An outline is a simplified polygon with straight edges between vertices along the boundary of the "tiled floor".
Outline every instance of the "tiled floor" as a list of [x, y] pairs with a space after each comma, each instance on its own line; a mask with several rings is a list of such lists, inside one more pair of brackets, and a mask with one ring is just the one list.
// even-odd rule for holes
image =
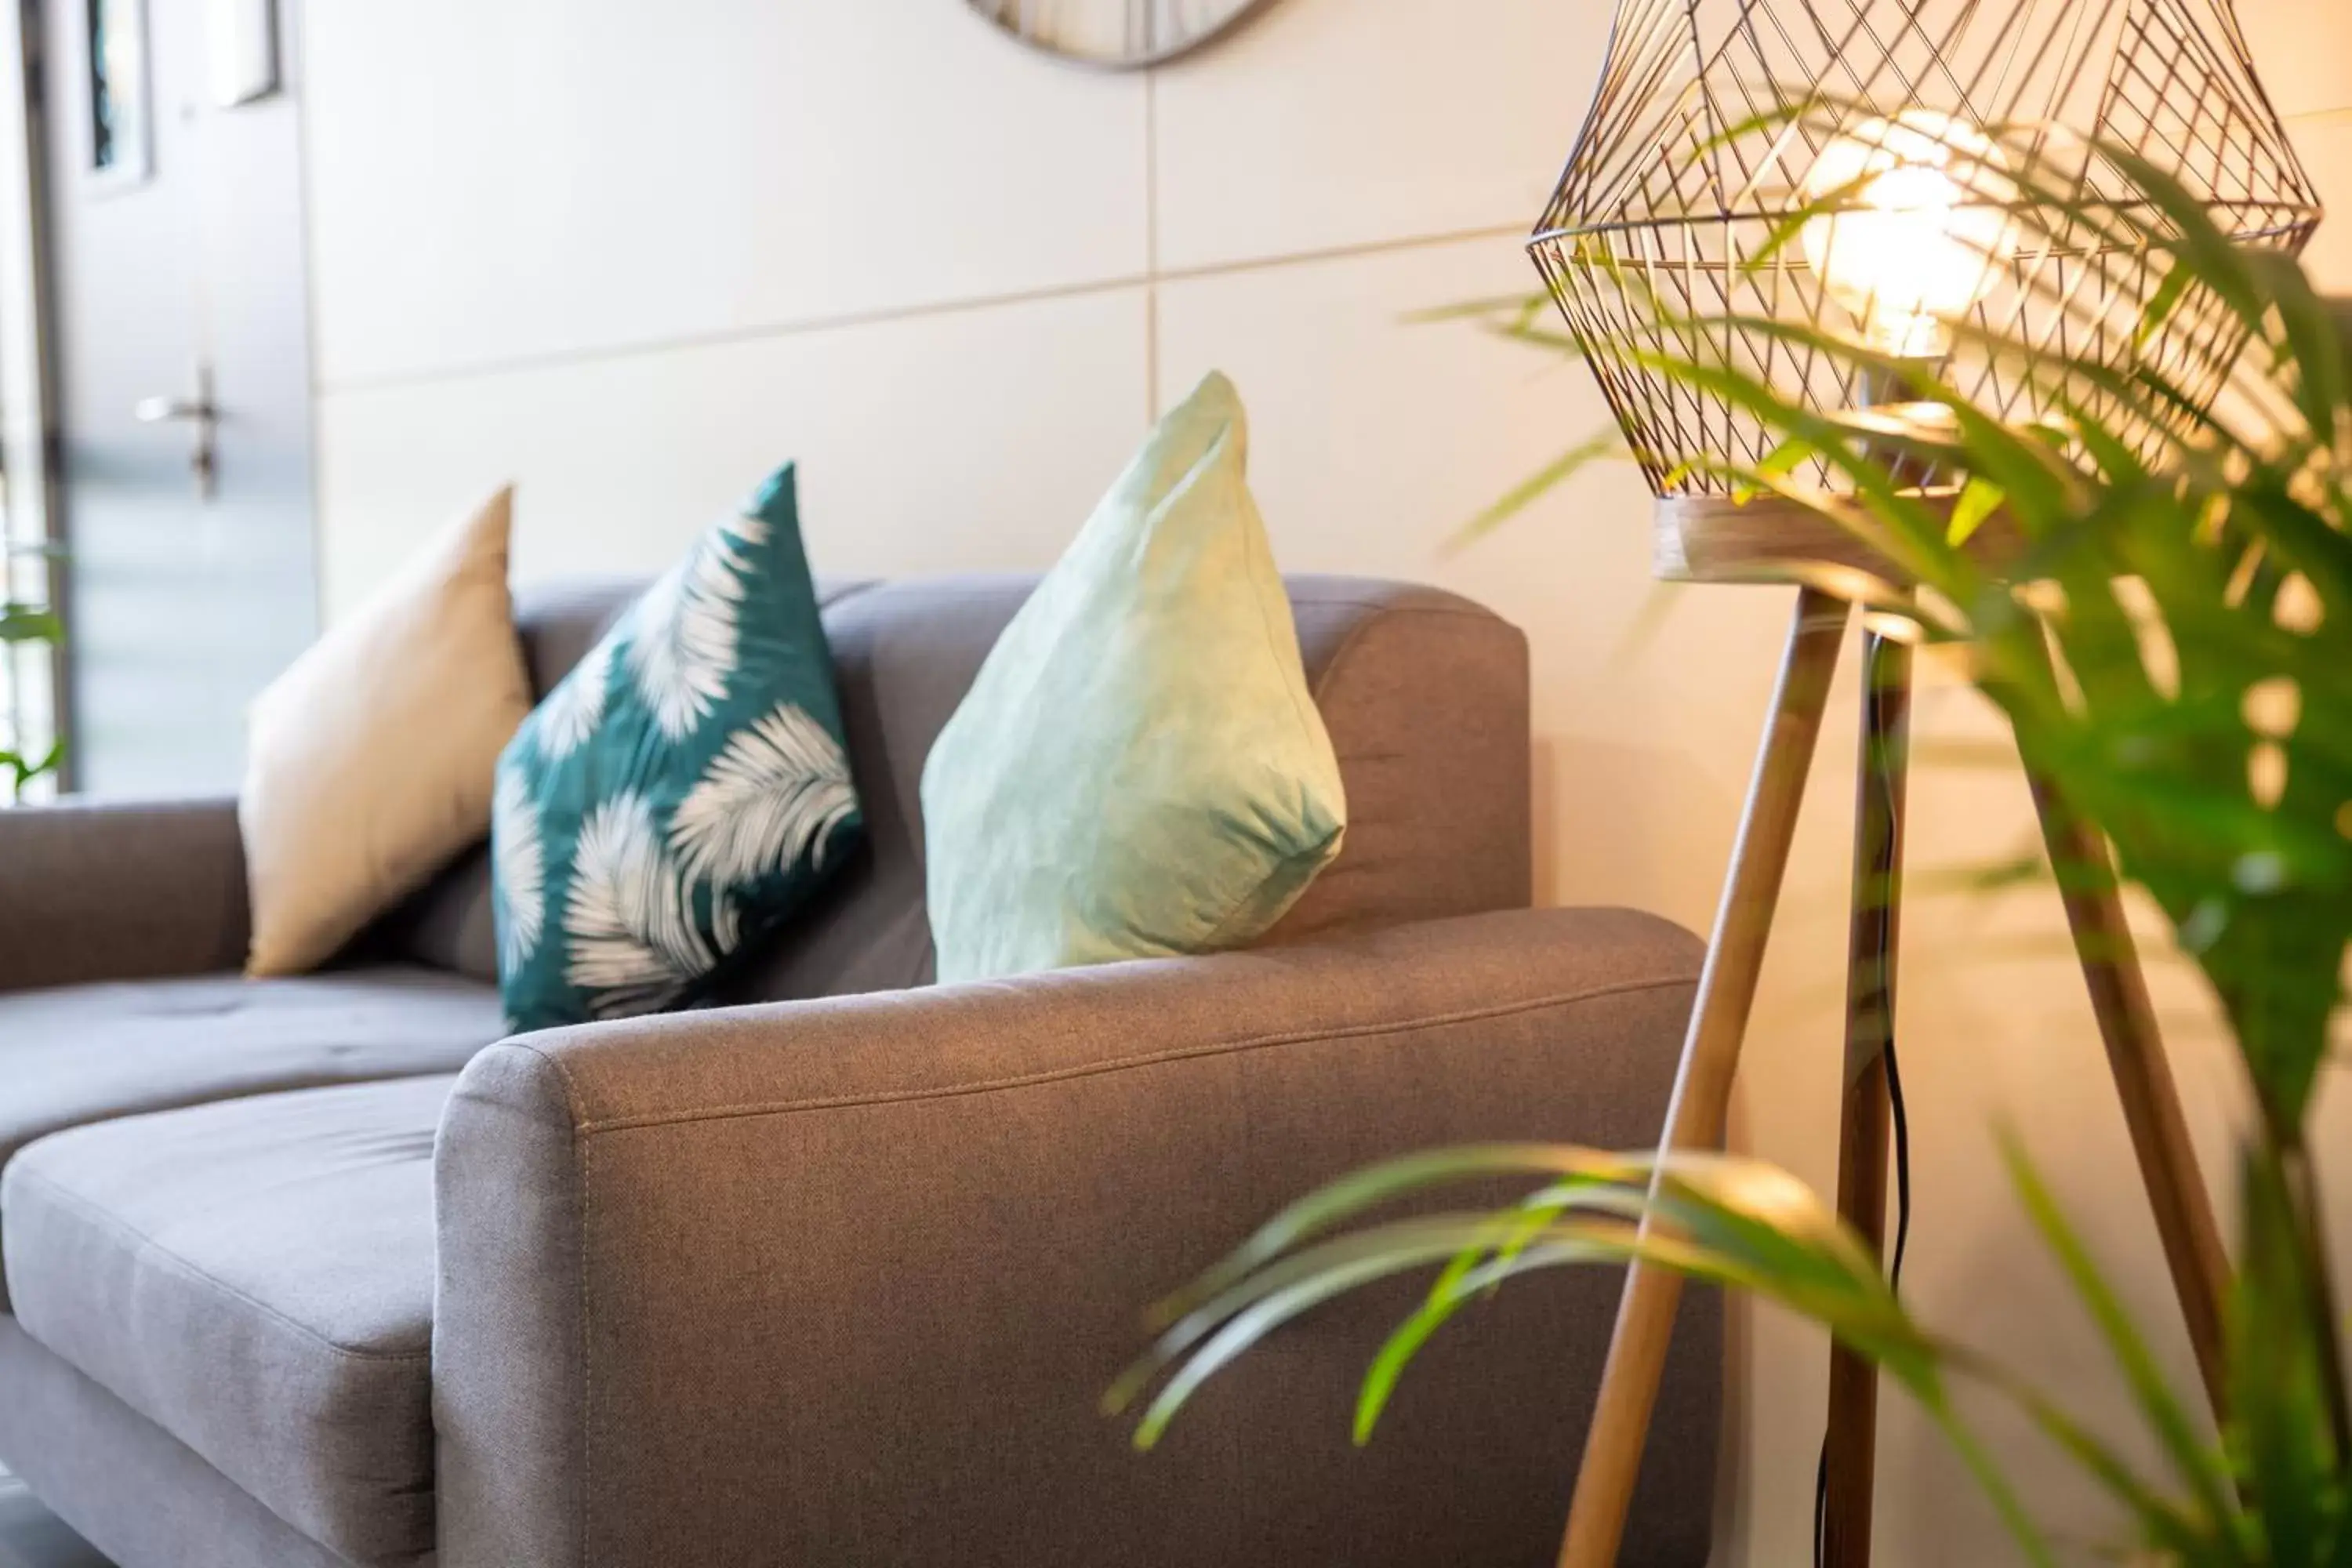
[[0, 1568], [110, 1568], [105, 1560], [46, 1510], [17, 1480], [0, 1470]]

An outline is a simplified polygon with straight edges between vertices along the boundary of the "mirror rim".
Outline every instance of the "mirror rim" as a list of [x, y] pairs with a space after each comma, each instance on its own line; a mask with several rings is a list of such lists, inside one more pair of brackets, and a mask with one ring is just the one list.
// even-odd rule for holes
[[1222, 38], [1268, 8], [1273, 0], [1244, 0], [1227, 16], [1202, 32], [1149, 53], [1118, 57], [1089, 56], [1066, 50], [1021, 30], [987, 6], [987, 0], [963, 0], [967, 10], [1002, 35], [1035, 54], [1081, 68], [1109, 73], [1123, 73], [1152, 68], [1177, 59]]

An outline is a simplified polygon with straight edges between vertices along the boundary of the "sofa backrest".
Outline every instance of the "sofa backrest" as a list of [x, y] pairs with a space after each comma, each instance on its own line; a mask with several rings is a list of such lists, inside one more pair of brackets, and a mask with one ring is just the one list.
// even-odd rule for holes
[[[1340, 577], [1287, 577], [1307, 676], [1339, 756], [1350, 818], [1342, 852], [1265, 942], [1294, 942], [1357, 929], [1526, 905], [1530, 900], [1528, 672], [1525, 639], [1516, 628], [1465, 599], [1431, 588]], [[818, 585], [866, 826], [866, 847], [782, 933], [729, 978], [719, 1001], [776, 1000], [894, 989], [929, 983], [932, 973], [919, 792], [923, 761], [992, 645], [1035, 583], [1033, 575], [982, 575], [875, 583], [824, 581]], [[387, 936], [397, 950], [427, 963], [495, 979], [488, 853], [478, 849], [423, 893]], [[609, 582], [524, 592], [516, 605], [537, 691], [543, 695], [607, 629], [642, 584]]]

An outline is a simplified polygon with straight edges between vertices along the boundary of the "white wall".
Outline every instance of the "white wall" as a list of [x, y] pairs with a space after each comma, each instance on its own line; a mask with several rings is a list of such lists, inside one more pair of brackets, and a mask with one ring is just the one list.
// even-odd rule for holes
[[[1531, 631], [1538, 678], [1539, 890], [1549, 900], [1636, 903], [1703, 927], [1711, 913], [1789, 604], [1774, 590], [1657, 590], [1647, 578], [1646, 497], [1631, 474], [1595, 475], [1472, 550], [1442, 548], [1463, 519], [1604, 418], [1580, 371], [1407, 312], [1534, 283], [1518, 245], [1574, 132], [1604, 38], [1601, 0], [1284, 0], [1229, 44], [1148, 78], [1064, 70], [1010, 46], [949, 0], [413, 0], [310, 6], [310, 153], [328, 605], [350, 605], [443, 516], [497, 481], [520, 479], [519, 575], [660, 567], [709, 515], [787, 456], [802, 461], [811, 546], [821, 571], [882, 574], [1048, 563], [1157, 411], [1213, 365], [1232, 373], [1254, 411], [1255, 483], [1286, 566], [1429, 578], [1479, 597]], [[2189, 1359], [2053, 899], [1945, 892], [1920, 897], [1906, 929], [1902, 1042], [1917, 1140], [1917, 1215], [1908, 1289], [1930, 1320], [2000, 1352], [2105, 1426], [2128, 1425], [2088, 1331], [2017, 1219], [1993, 1156], [1997, 1120], [2019, 1130], [2147, 1314], [2186, 1387]], [[1849, 675], [1808, 814], [1741, 1086], [1741, 1138], [1823, 1187], [1832, 1179], [1854, 690]], [[1816, 1333], [1760, 1311], [1744, 1328], [1726, 1564], [1803, 1561], [1826, 1356]], [[2352, 24], [2336, 0], [2248, 0], [2248, 20], [2312, 165], [2352, 210]], [[1906, 1565], [1998, 1560], [1991, 1524], [1952, 1462], [1898, 1403], [1883, 1433], [1881, 1560]], [[1929, 763], [1915, 781], [1915, 868], [1959, 868], [2009, 856], [2031, 839], [2031, 812], [2011, 771]], [[2192, 1119], [2218, 1166], [2233, 1093], [2225, 1051], [2178, 962], [2158, 966]], [[1975, 700], [1933, 675], [1921, 704], [1926, 742], [2000, 733]], [[2095, 1531], [2105, 1518], [2062, 1469], [2021, 1452], [2029, 1494], [2061, 1520]], [[2352, 285], [2351, 225], [2320, 244], [2324, 266]]]

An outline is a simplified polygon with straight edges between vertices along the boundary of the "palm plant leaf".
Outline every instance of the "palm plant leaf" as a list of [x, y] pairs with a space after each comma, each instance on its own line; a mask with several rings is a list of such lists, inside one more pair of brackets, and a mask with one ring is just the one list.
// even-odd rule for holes
[[19, 797], [26, 785], [58, 770], [62, 764], [65, 754], [64, 742], [60, 741], [52, 743], [44, 752], [33, 753], [13, 748], [0, 749], [0, 770], [9, 773], [11, 798]]
[[[1358, 1440], [1367, 1439], [1413, 1356], [1467, 1303], [1508, 1281], [1550, 1268], [1631, 1258], [1758, 1293], [1820, 1321], [1911, 1391], [1954, 1444], [2033, 1560], [2049, 1550], [1947, 1395], [1956, 1377], [1996, 1390], [2127, 1511], [2147, 1550], [2190, 1568], [2352, 1568], [2352, 1416], [2305, 1124], [2352, 968], [2352, 305], [2330, 305], [2288, 258], [2236, 248], [2195, 194], [2127, 148], [2086, 149], [2138, 187], [2145, 199], [2087, 203], [2079, 177], [2038, 157], [2029, 127], [2011, 163], [2027, 201], [2074, 236], [2077, 286], [2037, 268], [2018, 276], [2075, 331], [2027, 344], [1989, 312], [1951, 324], [1956, 354], [2013, 370], [2045, 416], [2025, 425], [1971, 401], [1956, 374], [1880, 354], [1809, 321], [1682, 315], [1635, 274], [1614, 277], [1622, 307], [1607, 343], [1565, 343], [1540, 326], [1543, 295], [1476, 302], [1447, 315], [1542, 349], [1593, 350], [1760, 425], [1769, 451], [1666, 460], [1601, 437], [1579, 444], [1510, 491], [1472, 530], [1494, 526], [1596, 462], [1628, 455], [1669, 487], [1687, 480], [1809, 509], [1868, 545], [1905, 584], [1797, 567], [1791, 574], [1909, 616], [1927, 641], [1964, 645], [1975, 682], [2010, 718], [2027, 766], [2066, 816], [2096, 826], [2117, 864], [2053, 867], [2062, 887], [2118, 870], [2160, 907], [2228, 1016], [2260, 1114], [2243, 1157], [2244, 1254], [2230, 1313], [2230, 1416], [2216, 1442], [2173, 1390], [2118, 1298], [2023, 1154], [2008, 1151], [2021, 1203], [2086, 1308], [2164, 1461], [2153, 1481], [2032, 1387], [1913, 1323], [1865, 1251], [1792, 1179], [1741, 1161], [1503, 1144], [1420, 1154], [1366, 1170], [1300, 1200], [1160, 1309], [1158, 1342], [1113, 1393], [1122, 1409], [1157, 1385], [1137, 1431], [1148, 1444], [1206, 1380], [1287, 1321], [1368, 1281], [1428, 1268], [1433, 1287], [1374, 1355], [1355, 1411]], [[1725, 349], [1735, 334], [1818, 360], [1846, 385], [1902, 385], [1916, 403], [1904, 411], [1821, 412]], [[2124, 337], [2149, 353], [2117, 359], [2101, 289], [2078, 279], [2154, 254], [2164, 281]], [[1379, 1216], [1385, 1205], [1499, 1176], [1541, 1184], [1498, 1212]], [[1996, 562], [1979, 546], [1994, 521], [2016, 553]]]
[[2150, 1428], [2158, 1436], [2170, 1463], [2202, 1509], [2216, 1517], [2231, 1511], [2230, 1478], [2221, 1453], [2206, 1445], [2193, 1419], [2168, 1384], [2146, 1342], [2132, 1323], [2128, 1313], [2064, 1217], [2038, 1173], [2012, 1140], [2004, 1148], [2011, 1174], [2034, 1226], [2062, 1266], [2115, 1357]]
[[52, 611], [39, 606], [13, 602], [0, 603], [0, 645], [21, 643], [55, 643], [62, 639], [63, 626], [60, 618]]
[[[1433, 1294], [1376, 1359], [1358, 1411], [1359, 1440], [1365, 1439], [1404, 1362], [1461, 1305], [1506, 1279], [1549, 1268], [1637, 1259], [1720, 1284], [1758, 1292], [1825, 1323], [1837, 1337], [1877, 1361], [1918, 1400], [1969, 1458], [2031, 1562], [2053, 1562], [2048, 1546], [1953, 1410], [1945, 1369], [1967, 1359], [1918, 1328], [1894, 1297], [1874, 1259], [1801, 1182], [1765, 1163], [1718, 1155], [1624, 1156], [1565, 1146], [1496, 1145], [1427, 1152], [1379, 1165], [1320, 1190], [1283, 1213], [1156, 1315], [1167, 1325], [1155, 1344], [1110, 1390], [1106, 1407], [1122, 1413], [1154, 1388], [1135, 1429], [1138, 1447], [1151, 1447], [1200, 1387], [1269, 1334], [1329, 1300], [1374, 1281], [1424, 1268], [1443, 1268]], [[1551, 1178], [1521, 1206], [1497, 1214], [1444, 1214], [1405, 1216], [1333, 1237], [1330, 1232], [1401, 1197], [1510, 1173]]]

